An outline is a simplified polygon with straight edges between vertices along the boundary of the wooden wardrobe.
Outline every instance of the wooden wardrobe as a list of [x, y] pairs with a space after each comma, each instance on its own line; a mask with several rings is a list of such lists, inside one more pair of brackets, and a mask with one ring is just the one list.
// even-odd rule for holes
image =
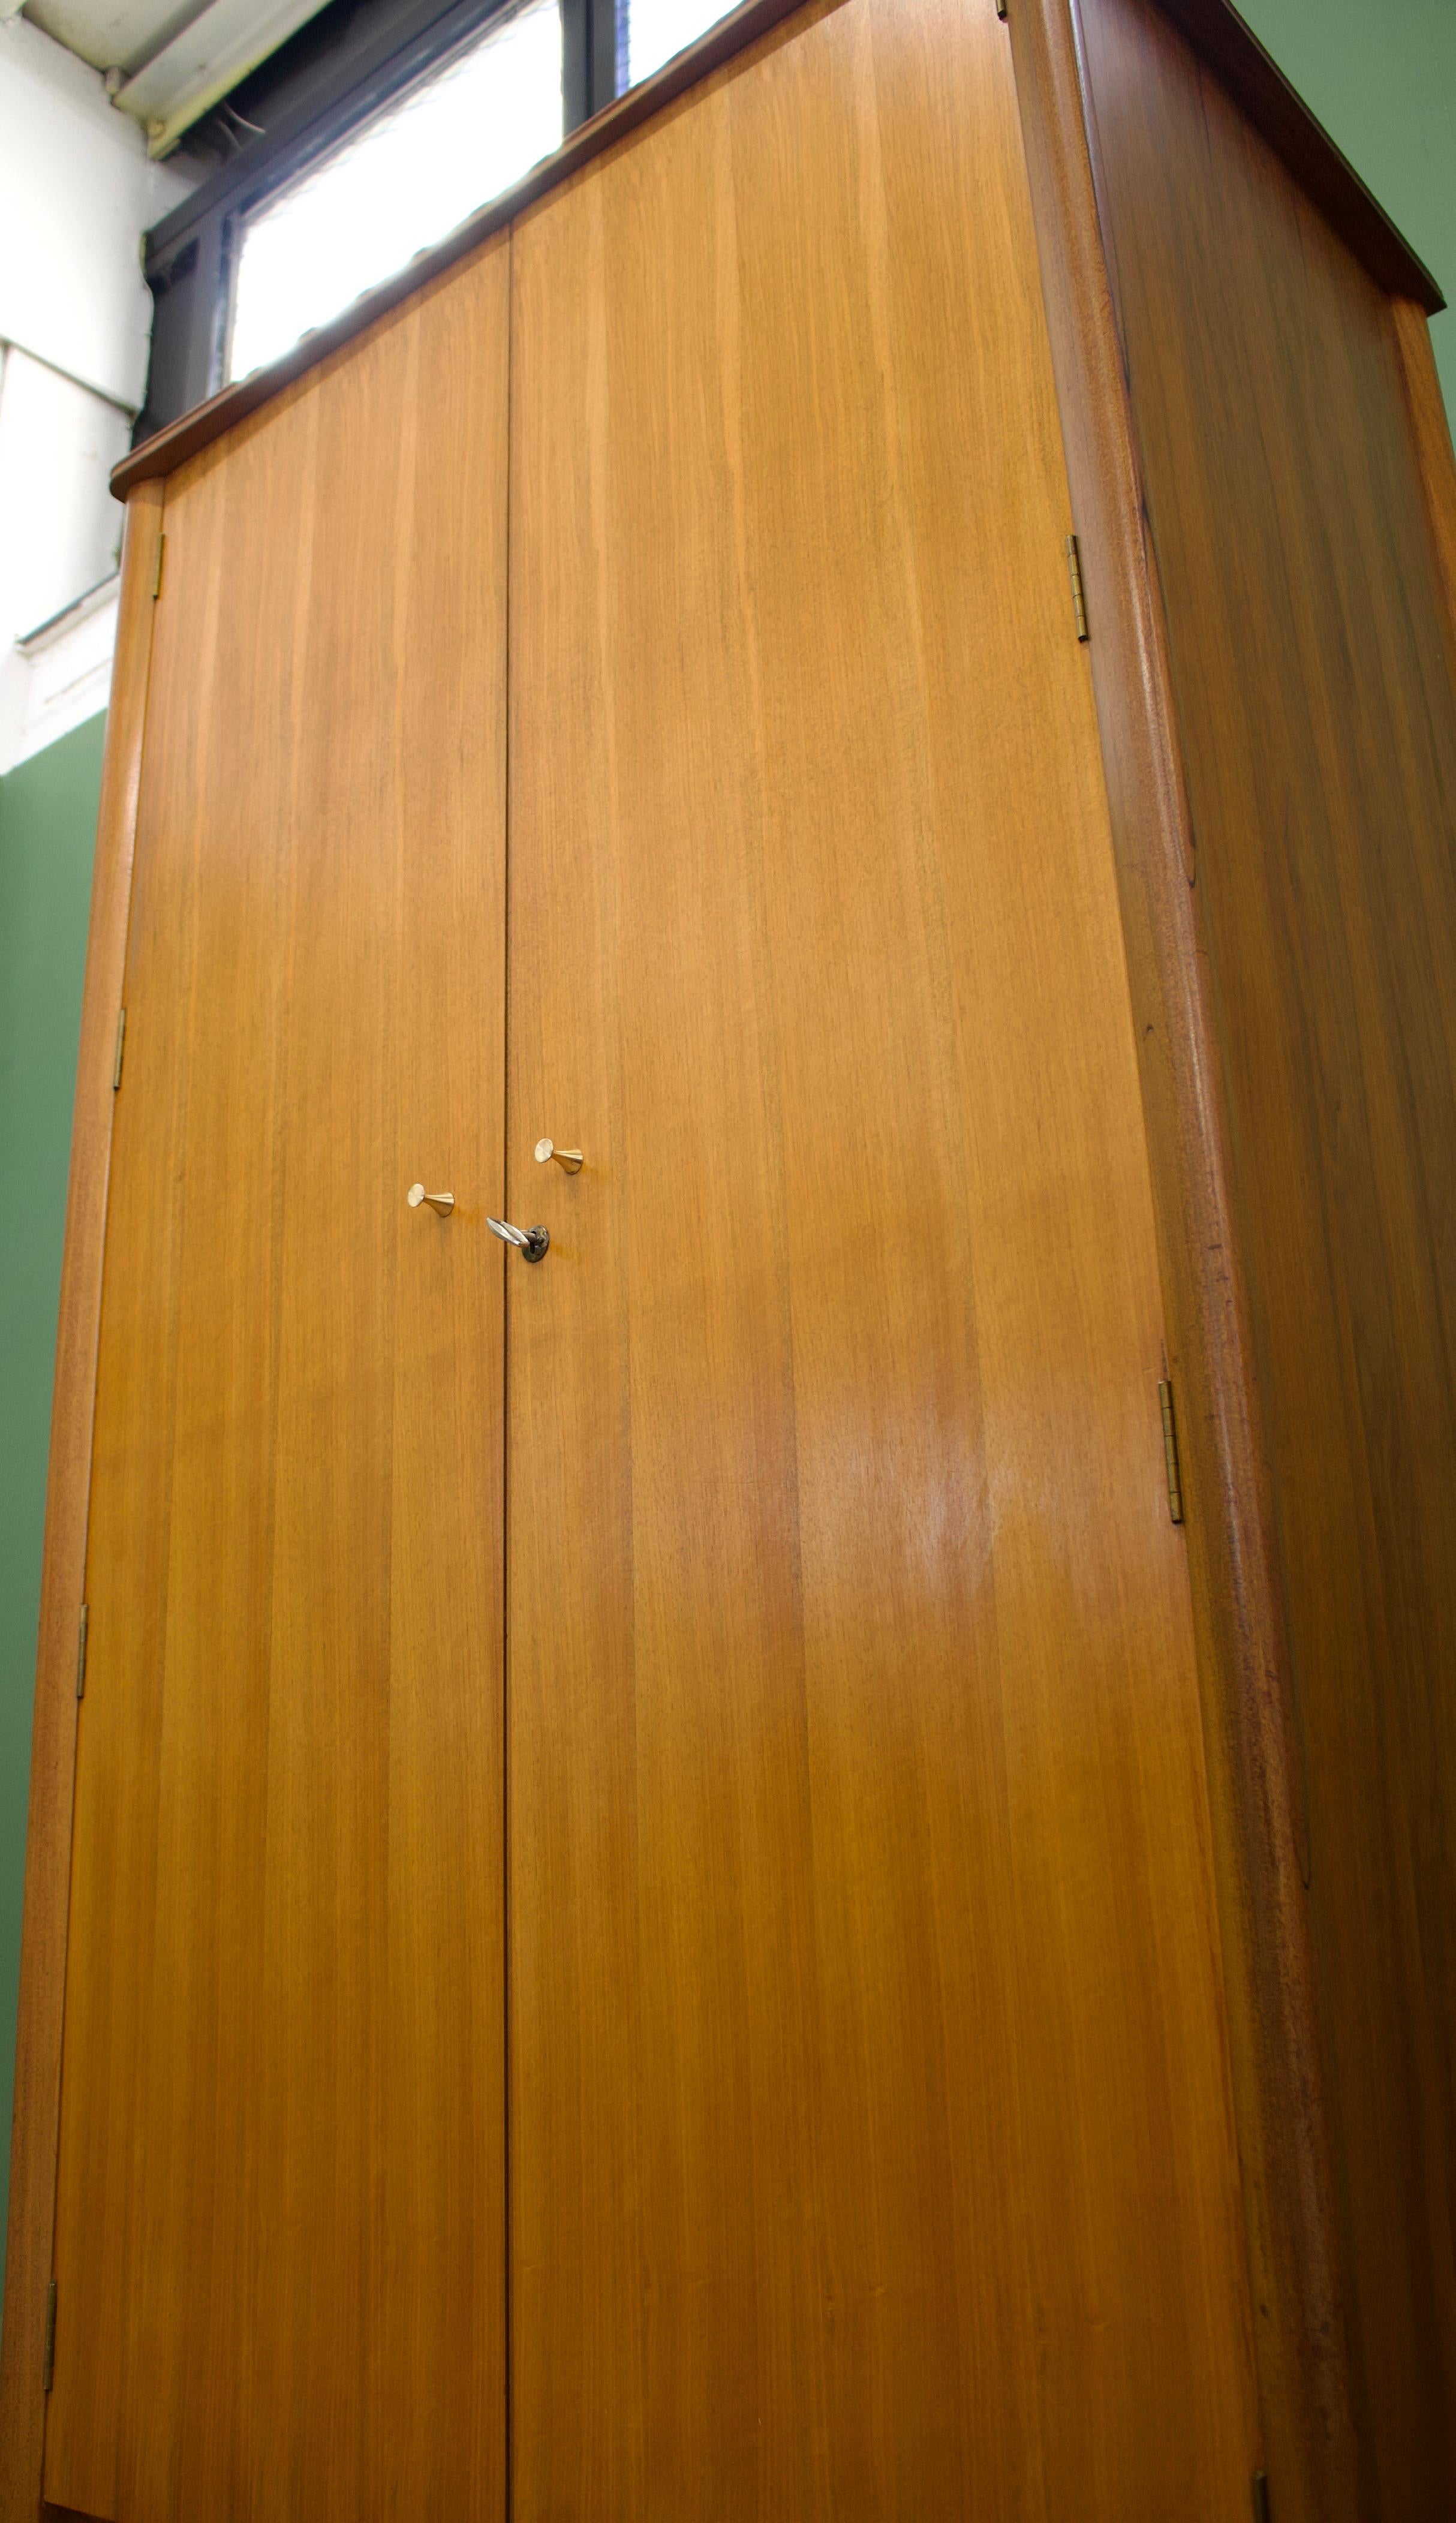
[[[1456, 479], [1426, 330], [1435, 288], [1220, 0], [754, 0], [400, 279], [127, 458], [124, 577], [84, 1019], [50, 1488], [4, 2334], [0, 2523], [1445, 2523], [1456, 2506]], [[498, 1241], [490, 1220], [548, 1231], [543, 1257]]]

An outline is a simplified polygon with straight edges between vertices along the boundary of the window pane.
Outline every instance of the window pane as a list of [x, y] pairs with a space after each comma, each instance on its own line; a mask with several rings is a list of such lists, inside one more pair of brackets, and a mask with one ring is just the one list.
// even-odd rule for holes
[[562, 142], [562, 47], [559, 0], [530, 0], [473, 47], [372, 120], [301, 180], [268, 199], [246, 222], [235, 283], [228, 374], [237, 378], [280, 355], [305, 331], [323, 323], [506, 188]]
[[619, 88], [637, 83], [716, 23], [735, 0], [619, 0], [618, 38]]

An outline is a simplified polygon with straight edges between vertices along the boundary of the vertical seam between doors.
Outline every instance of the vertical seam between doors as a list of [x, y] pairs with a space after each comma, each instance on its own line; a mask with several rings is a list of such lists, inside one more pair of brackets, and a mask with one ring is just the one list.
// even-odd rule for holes
[[[511, 1279], [508, 1249], [502, 1247], [499, 1258], [502, 1285], [500, 1375], [501, 1551], [501, 1774], [502, 2060], [503, 2301], [503, 2515], [509, 2523], [514, 2513], [513, 2432], [511, 2070], [510, 1738], [510, 1594], [511, 1539], [509, 1318]], [[510, 1072], [510, 927], [512, 797], [513, 635], [512, 614], [514, 336], [514, 221], [506, 241], [505, 520], [503, 689], [502, 993], [501, 1033], [502, 1071], [501, 1214], [509, 1217]]]

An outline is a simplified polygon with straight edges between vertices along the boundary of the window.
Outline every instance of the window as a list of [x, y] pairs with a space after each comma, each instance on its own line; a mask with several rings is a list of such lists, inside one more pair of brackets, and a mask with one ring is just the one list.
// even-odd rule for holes
[[618, 83], [621, 90], [641, 81], [695, 39], [727, 13], [723, 0], [618, 0]]
[[560, 0], [530, 0], [367, 124], [295, 182], [267, 197], [245, 217], [235, 278], [227, 372], [234, 379], [276, 357], [305, 332], [325, 322], [495, 196], [560, 145], [563, 131]]

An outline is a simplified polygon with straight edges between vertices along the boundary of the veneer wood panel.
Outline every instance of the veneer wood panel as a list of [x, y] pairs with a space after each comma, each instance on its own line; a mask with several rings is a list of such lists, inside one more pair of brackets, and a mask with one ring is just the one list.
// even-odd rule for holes
[[1078, 24], [1061, 0], [1025, 0], [1010, 24], [1063, 434], [1093, 630], [1089, 646], [1119, 881], [1162, 1262], [1199, 1665], [1260, 2391], [1263, 2465], [1294, 2523], [1321, 2523], [1359, 2511], [1358, 2461], [1329, 2128], [1324, 2103], [1305, 1879], [1308, 1847], [1297, 1743], [1280, 1683], [1285, 1651], [1269, 1473], [1254, 1386], [1247, 1294], [1232, 1212], [1231, 1157], [1208, 973], [1193, 881], [1194, 848], [1162, 602], [1095, 189]]
[[[517, 2516], [962, 2513], [1089, 2518], [1241, 2510], [1256, 2443], [1184, 1541], [1169, 1521], [1156, 1397], [1163, 1330], [1127, 983], [1086, 652], [1076, 640], [1063, 560], [1067, 500], [1009, 55], [993, 11], [848, 5], [808, 16], [518, 224], [513, 361], [510, 1214], [552, 1233], [539, 1269], [508, 1260], [513, 2497]], [[531, 1160], [541, 1132], [586, 1151], [574, 1179]]]
[[1422, 307], [1408, 299], [1396, 298], [1391, 302], [1391, 312], [1440, 581], [1444, 595], [1451, 644], [1452, 675], [1456, 678], [1456, 462], [1449, 420], [1434, 360], [1429, 320]]
[[1445, 1681], [1456, 1637], [1456, 1417], [1448, 1251], [1456, 1206], [1456, 875], [1451, 850], [1456, 733], [1443, 587], [1390, 303], [1147, 0], [1082, 0], [1104, 217], [1168, 640], [1191, 819], [1193, 882], [1230, 1126], [1232, 1218], [1249, 1300], [1253, 1396], [1268, 1451], [1284, 1636], [1279, 1675], [1296, 1729], [1308, 1817], [1308, 1895], [1370, 2510], [1412, 2523], [1443, 2511], [1456, 2471], [1456, 2278], [1449, 2186], [1456, 2154], [1456, 1722]]
[[[1256, 2463], [1286, 2523], [1429, 2523], [1452, 2475], [1453, 1740], [1438, 1686], [1456, 1641], [1449, 1298], [1456, 489], [1424, 314], [1434, 289], [1223, 0], [1013, 0], [1010, 24], [946, 0], [753, 0], [437, 250], [117, 469], [136, 490], [82, 1069], [43, 1638], [0, 2515], [35, 2523], [71, 1798], [73, 1622], [83, 1585], [94, 1609], [77, 1808], [48, 2510], [158, 2523], [206, 2512], [500, 2518], [508, 2492], [532, 2523], [979, 2511], [1080, 2523], [1243, 2511]], [[133, 824], [140, 834], [87, 1566], [84, 1560], [114, 1032]], [[1155, 1386], [1173, 1374], [1190, 1521], [1168, 1524]], [[539, 1271], [486, 1243], [486, 1206], [551, 1226]], [[1080, 534], [1092, 638], [1075, 642], [1061, 552]], [[398, 1204], [436, 1169], [458, 1197], [448, 1225]], [[575, 1179], [531, 1159], [542, 1131], [587, 1151]], [[507, 1106], [505, 682], [512, 648]], [[150, 597], [164, 473], [170, 528], [162, 604]], [[505, 2017], [515, 2149], [507, 2275]]]
[[[216, 2512], [497, 2518], [504, 2497], [501, 1705], [501, 1308], [483, 1217], [499, 1175], [503, 1028], [505, 405], [508, 247], [501, 243], [171, 483], [142, 791], [99, 1375], [87, 1584], [91, 1648], [80, 1719], [56, 2251], [58, 2316], [44, 2480], [54, 2501], [118, 2523]], [[404, 1204], [419, 1175], [457, 1191], [448, 1222]]]

